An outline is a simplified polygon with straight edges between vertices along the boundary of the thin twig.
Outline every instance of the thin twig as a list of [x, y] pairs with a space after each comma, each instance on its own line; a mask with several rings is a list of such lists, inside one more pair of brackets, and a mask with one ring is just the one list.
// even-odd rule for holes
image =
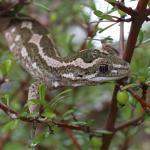
[[108, 3], [117, 8], [120, 10], [121, 10], [129, 15], [134, 17], [136, 15], [136, 11], [129, 7], [127, 7], [121, 3], [119, 2], [110, 2], [106, 0]]
[[130, 92], [135, 99], [136, 97], [136, 101], [137, 99], [139, 103], [140, 103], [144, 110], [149, 109], [150, 109], [150, 103], [146, 102], [145, 99], [142, 98], [136, 94], [135, 93], [130, 87], [128, 90], [129, 94]]
[[81, 150], [81, 146], [77, 140], [77, 139], [74, 135], [72, 130], [67, 128], [65, 128], [65, 130], [68, 135], [71, 139], [73, 143], [77, 149], [77, 150]]
[[[56, 125], [58, 127], [63, 128], [67, 128], [72, 130], [76, 130], [84, 132], [92, 136], [100, 136], [104, 134], [108, 134], [105, 132], [107, 132], [106, 130], [98, 128], [90, 128], [89, 126], [83, 125], [76, 125], [70, 124], [63, 122], [59, 122], [55, 121], [55, 120], [37, 117], [33, 117], [27, 116], [29, 117], [24, 116], [20, 116], [20, 114], [1, 102], [0, 103], [0, 109], [6, 113], [10, 118], [14, 119], [18, 119], [25, 122], [32, 123], [35, 121], [38, 123], [45, 124], [50, 126], [52, 125]], [[103, 131], [102, 134], [98, 134], [101, 132], [99, 131]], [[111, 133], [109, 132], [108, 132], [109, 134]]]
[[94, 21], [88, 22], [91, 24], [103, 22], [130, 22], [134, 20], [131, 18], [119, 18], [116, 20], [112, 20], [114, 21], [108, 20], [102, 20]]
[[1, 102], [0, 103], [0, 109], [4, 111], [5, 113], [9, 115], [10, 118], [15, 119], [17, 118], [18, 114], [18, 113], [10, 108], [6, 105]]
[[143, 118], [144, 120], [143, 114], [142, 116], [132, 119], [126, 122], [115, 127], [114, 132], [127, 128], [130, 126], [137, 126], [138, 124], [143, 122], [144, 121]]

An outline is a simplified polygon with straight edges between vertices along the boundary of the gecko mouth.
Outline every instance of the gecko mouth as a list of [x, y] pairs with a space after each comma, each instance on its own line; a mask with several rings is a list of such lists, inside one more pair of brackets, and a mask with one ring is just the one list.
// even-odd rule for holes
[[126, 74], [122, 75], [118, 77], [119, 76], [109, 77], [97, 77], [89, 79], [89, 81], [97, 82], [101, 82], [108, 81], [117, 80], [127, 77], [129, 75], [124, 75]]
[[126, 67], [121, 69], [119, 73], [117, 70], [113, 71], [112, 72], [112, 76], [105, 76], [93, 77], [88, 79], [89, 81], [98, 82], [110, 81], [114, 80], [118, 80], [126, 77], [129, 76], [130, 72], [130, 68], [129, 63], [127, 67], [126, 65]]

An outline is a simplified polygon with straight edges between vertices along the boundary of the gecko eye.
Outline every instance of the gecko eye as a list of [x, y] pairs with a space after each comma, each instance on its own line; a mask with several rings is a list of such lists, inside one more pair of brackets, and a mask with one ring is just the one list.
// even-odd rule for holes
[[99, 68], [99, 71], [102, 73], [107, 73], [108, 71], [108, 65], [106, 64], [101, 64]]
[[82, 78], [83, 76], [84, 75], [78, 74], [78, 77]]

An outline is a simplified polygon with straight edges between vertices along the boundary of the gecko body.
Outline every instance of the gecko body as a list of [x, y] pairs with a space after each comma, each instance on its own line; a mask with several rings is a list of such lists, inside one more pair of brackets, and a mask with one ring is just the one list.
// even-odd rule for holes
[[118, 80], [125, 77], [129, 75], [129, 64], [120, 58], [109, 49], [103, 50], [105, 49], [88, 49], [81, 51], [74, 55], [63, 58], [60, 57], [58, 53], [52, 38], [49, 34], [47, 30], [37, 21], [31, 18], [17, 18], [13, 17], [10, 21], [7, 27], [4, 32], [4, 34], [10, 50], [14, 55], [18, 61], [23, 67], [33, 78], [35, 82], [30, 86], [29, 91], [28, 99], [38, 99], [38, 89], [39, 83], [44, 82], [47, 88], [54, 88], [58, 87], [67, 86], [73, 87], [87, 85], [93, 85], [112, 80]]

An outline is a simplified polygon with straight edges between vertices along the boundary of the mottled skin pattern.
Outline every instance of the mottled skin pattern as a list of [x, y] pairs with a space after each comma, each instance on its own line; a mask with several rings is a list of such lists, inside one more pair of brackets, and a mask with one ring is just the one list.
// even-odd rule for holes
[[46, 29], [40, 24], [36, 21], [31, 18], [27, 19], [28, 18], [12, 18], [7, 28], [4, 33], [10, 49], [16, 58], [19, 62], [32, 76], [35, 81], [30, 87], [29, 90], [28, 99], [38, 99], [38, 87], [39, 83], [44, 82], [48, 88], [53, 88], [65, 86], [69, 86], [73, 87], [77, 86], [98, 84], [104, 82], [111, 80], [117, 80], [122, 78], [128, 75], [129, 71], [129, 67], [128, 63], [117, 57], [114, 53], [114, 51], [111, 51], [110, 48], [105, 50], [99, 49], [89, 49], [82, 51], [78, 53], [73, 56], [71, 56], [64, 58], [59, 57], [56, 49], [52, 39], [49, 35]]

